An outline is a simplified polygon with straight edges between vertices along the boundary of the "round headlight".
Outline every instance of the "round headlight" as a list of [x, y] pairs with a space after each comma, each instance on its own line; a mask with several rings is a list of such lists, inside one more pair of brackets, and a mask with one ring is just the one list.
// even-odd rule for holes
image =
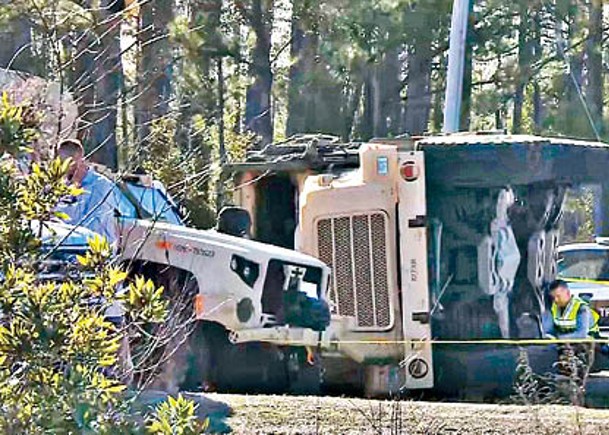
[[252, 300], [249, 298], [243, 298], [237, 305], [237, 315], [238, 319], [241, 323], [245, 323], [249, 321], [254, 313], [254, 308]]

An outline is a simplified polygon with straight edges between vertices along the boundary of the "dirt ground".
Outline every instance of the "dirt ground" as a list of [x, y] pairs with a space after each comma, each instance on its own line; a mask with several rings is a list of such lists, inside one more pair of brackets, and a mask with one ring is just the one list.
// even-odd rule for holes
[[249, 396], [243, 395], [205, 394], [207, 398], [228, 404], [233, 411], [226, 423], [238, 434], [447, 434], [609, 434], [609, 410], [600, 410], [558, 406], [525, 407], [521, 406], [417, 402], [407, 401], [398, 402], [325, 397]]

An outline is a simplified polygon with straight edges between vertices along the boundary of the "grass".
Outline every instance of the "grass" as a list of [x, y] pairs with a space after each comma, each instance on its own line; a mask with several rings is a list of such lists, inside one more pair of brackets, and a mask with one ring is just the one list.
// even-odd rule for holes
[[405, 401], [401, 402], [328, 397], [258, 396], [210, 394], [209, 398], [226, 403], [233, 408], [233, 415], [226, 421], [236, 434], [444, 434], [448, 433], [463, 434], [562, 434], [609, 434], [609, 410], [596, 410], [566, 406], [548, 405], [536, 406], [494, 405]]

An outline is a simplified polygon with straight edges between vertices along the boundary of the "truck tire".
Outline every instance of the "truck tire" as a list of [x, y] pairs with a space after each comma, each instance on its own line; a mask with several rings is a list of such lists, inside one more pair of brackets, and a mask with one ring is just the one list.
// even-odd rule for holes
[[181, 391], [212, 391], [214, 383], [213, 368], [213, 362], [214, 356], [210, 338], [203, 325], [198, 325], [189, 338], [189, 353], [187, 356], [187, 361], [184, 379], [180, 386]]
[[288, 381], [288, 393], [295, 395], [320, 395], [322, 382], [322, 367], [320, 357], [315, 355], [312, 364], [307, 360], [306, 350], [302, 349], [296, 350], [287, 350], [285, 360], [287, 365]]
[[283, 353], [275, 346], [263, 343], [244, 343], [242, 344], [228, 344], [218, 356], [217, 384], [219, 391], [227, 393], [248, 393], [279, 394], [287, 392], [288, 378]]
[[151, 389], [164, 391], [169, 394], [176, 394], [180, 391], [185, 379], [188, 366], [190, 352], [188, 339], [183, 337], [176, 337], [171, 340], [163, 351], [158, 362], [159, 366], [158, 371], [152, 375], [153, 379], [150, 383], [146, 382], [146, 388]]

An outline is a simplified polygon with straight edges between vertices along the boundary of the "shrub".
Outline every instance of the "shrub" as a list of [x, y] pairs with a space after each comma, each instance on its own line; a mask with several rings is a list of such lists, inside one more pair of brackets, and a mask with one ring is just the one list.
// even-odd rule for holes
[[134, 322], [163, 322], [166, 314], [166, 303], [162, 298], [163, 289], [154, 287], [150, 282], [138, 279], [128, 285], [120, 297], [115, 290], [126, 278], [126, 273], [111, 263], [111, 251], [106, 241], [98, 237], [91, 240], [89, 253], [77, 258], [85, 274], [83, 279], [69, 278], [62, 282], [42, 282], [38, 279], [37, 268], [47, 254], [40, 249], [42, 228], [57, 215], [55, 211], [57, 203], [64, 195], [78, 195], [80, 190], [64, 182], [69, 163], [57, 160], [31, 164], [28, 173], [19, 169], [19, 160], [28, 156], [28, 146], [37, 136], [36, 125], [25, 123], [26, 107], [12, 106], [5, 94], [0, 115], [0, 152], [2, 159], [0, 166], [0, 320], [0, 432], [25, 434], [60, 433], [157, 433], [194, 433], [202, 428], [194, 417], [195, 405], [183, 399], [171, 400], [154, 411], [136, 410], [134, 397], [128, 395], [117, 374], [117, 355], [123, 331], [104, 318], [105, 309], [118, 300], [124, 304], [128, 319]]

